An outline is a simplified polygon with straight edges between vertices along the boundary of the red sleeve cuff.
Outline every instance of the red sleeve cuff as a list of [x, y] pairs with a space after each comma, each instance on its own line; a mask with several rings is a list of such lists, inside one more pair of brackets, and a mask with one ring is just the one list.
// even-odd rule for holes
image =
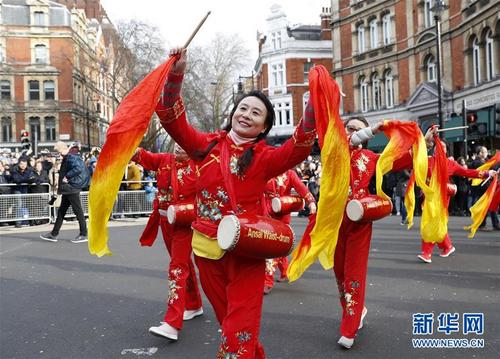
[[167, 107], [160, 101], [157, 105], [155, 110], [162, 124], [168, 124], [174, 121], [180, 117], [185, 111], [185, 109], [182, 98], [179, 98], [171, 107]]
[[296, 128], [294, 134], [293, 133], [293, 138], [295, 146], [304, 147], [309, 147], [313, 145], [316, 138], [316, 132], [315, 130], [306, 132], [304, 132], [301, 125], [299, 124]]

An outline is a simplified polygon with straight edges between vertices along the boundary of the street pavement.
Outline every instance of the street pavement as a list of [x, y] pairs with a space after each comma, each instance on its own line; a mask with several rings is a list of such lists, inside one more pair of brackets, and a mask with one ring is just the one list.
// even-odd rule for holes
[[[432, 264], [421, 263], [415, 255], [419, 252], [418, 217], [416, 228], [409, 231], [400, 226], [398, 217], [392, 216], [375, 223], [370, 255], [366, 301], [368, 315], [351, 351], [344, 350], [337, 345], [341, 312], [332, 271], [325, 271], [316, 263], [295, 283], [278, 283], [270, 294], [265, 296], [260, 337], [269, 359], [289, 358], [498, 358], [500, 351], [500, 299], [499, 290], [500, 268], [500, 232], [478, 232], [475, 239], [467, 239], [463, 226], [469, 223], [470, 218], [450, 217], [450, 234], [458, 251], [449, 258], [440, 258], [435, 250]], [[109, 243], [114, 256], [98, 258], [89, 255], [86, 244], [72, 244], [69, 240], [78, 234], [76, 222], [65, 223], [57, 243], [44, 242], [37, 236], [49, 230], [49, 226], [18, 229], [3, 227], [0, 231], [0, 266], [1, 270], [0, 303], [0, 357], [5, 359], [54, 358], [72, 359], [117, 358], [214, 358], [219, 340], [218, 325], [211, 307], [205, 297], [204, 315], [187, 322], [176, 343], [149, 335], [148, 327], [158, 325], [164, 314], [167, 289], [166, 271], [169, 258], [160, 239], [151, 248], [139, 247], [138, 238], [145, 224], [145, 219], [111, 222]], [[463, 349], [413, 349], [411, 340], [420, 338], [484, 338], [485, 348]], [[484, 334], [463, 335], [461, 321], [463, 313], [484, 313]], [[434, 313], [435, 320], [433, 335], [414, 335], [412, 317], [416, 313]], [[458, 313], [460, 317], [460, 332], [447, 335], [437, 332], [437, 318], [440, 313]], [[292, 223], [296, 233], [301, 234], [306, 226], [306, 219], [294, 217]]]

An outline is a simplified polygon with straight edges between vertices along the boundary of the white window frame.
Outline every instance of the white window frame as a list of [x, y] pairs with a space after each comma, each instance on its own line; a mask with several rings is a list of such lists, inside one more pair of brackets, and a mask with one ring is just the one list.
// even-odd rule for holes
[[486, 52], [486, 78], [489, 82], [491, 80], [495, 77], [495, 59], [494, 44], [494, 40], [492, 34], [492, 30], [490, 29], [486, 35], [485, 54]]
[[280, 87], [284, 86], [284, 67], [283, 63], [276, 63], [271, 65], [271, 69], [272, 81], [273, 87]]
[[472, 64], [474, 86], [480, 83], [481, 81], [481, 76], [480, 57], [480, 53], [479, 40], [477, 37], [473, 40], [472, 51]]
[[385, 74], [385, 79], [384, 83], [385, 87], [385, 92], [386, 108], [392, 108], [394, 105], [394, 85], [393, 76], [391, 71], [387, 71]]
[[378, 47], [378, 28], [377, 21], [378, 20], [374, 19], [370, 21], [370, 45], [371, 49], [374, 49]]
[[272, 40], [273, 50], [278, 50], [282, 48], [282, 44], [281, 31], [277, 31], [272, 33]]
[[357, 27], [358, 45], [358, 49], [359, 53], [365, 52], [366, 51], [365, 36], [365, 32], [364, 25], [362, 24]]
[[360, 104], [361, 112], [366, 113], [364, 112], [368, 112], [368, 105], [369, 107], [368, 100], [368, 84], [365, 77], [364, 77], [360, 79]]
[[429, 56], [426, 61], [426, 65], [427, 81], [429, 82], [433, 82], [433, 83], [437, 82], [436, 70], [437, 70], [436, 64], [435, 60], [433, 56]]
[[55, 81], [51, 80], [44, 80], [43, 83], [43, 90], [44, 100], [47, 100], [46, 96], [48, 87], [47, 85], [51, 83], [52, 85], [53, 99], [48, 99], [50, 100], [54, 100], [56, 99], [55, 86]]
[[275, 116], [276, 120], [275, 123], [275, 127], [281, 127], [279, 128], [288, 127], [293, 127], [291, 102], [289, 101], [285, 101], [283, 102], [277, 102], [273, 104], [273, 105], [275, 112]]
[[383, 28], [383, 39], [384, 45], [386, 45], [390, 44], [391, 40], [391, 33], [392, 29], [391, 22], [391, 18], [390, 14], [386, 14], [383, 18], [382, 22]]
[[2, 116], [0, 119], [1, 126], [2, 130], [2, 136], [1, 138], [2, 142], [13, 142], [12, 129], [12, 118], [9, 116]]
[[433, 26], [434, 26], [434, 15], [432, 10], [431, 10], [434, 4], [434, 0], [424, 0], [424, 26], [427, 28]]
[[10, 98], [2, 99], [0, 96], [0, 100], [9, 101], [13, 99], [13, 97], [12, 84], [10, 80], [6, 79], [1, 79], [0, 82], [0, 92], [3, 93], [4, 91], [4, 85], [7, 85], [8, 85], [8, 89], [7, 88], [7, 86], [5, 86], [5, 92], [7, 93], [7, 89], [8, 91], [8, 97]]
[[48, 64], [48, 49], [46, 45], [44, 44], [36, 44], [34, 49], [35, 61], [36, 64]]
[[35, 11], [33, 14], [33, 25], [36, 26], [47, 26], [47, 13], [42, 11]]
[[376, 73], [372, 75], [372, 99], [373, 109], [378, 111], [381, 107], [381, 92], [380, 81], [377, 73]]
[[[45, 132], [45, 140], [48, 141], [56, 141], [57, 139], [57, 131], [56, 120], [55, 116], [47, 116], [44, 118]], [[53, 120], [53, 128], [52, 126], [48, 126]], [[50, 134], [49, 135], [49, 136], [46, 135]], [[47, 132], [50, 131], [49, 133]]]

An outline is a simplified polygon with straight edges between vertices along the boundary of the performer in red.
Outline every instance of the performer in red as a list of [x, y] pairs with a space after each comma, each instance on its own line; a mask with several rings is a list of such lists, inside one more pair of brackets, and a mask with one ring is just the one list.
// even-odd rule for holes
[[[416, 256], [422, 261], [426, 263], [432, 263], [432, 253], [435, 245], [437, 244], [441, 252], [438, 256], [445, 258], [455, 252], [455, 248], [452, 243], [448, 233], [447, 233], [443, 241], [438, 243], [421, 241], [421, 246], [422, 252]], [[448, 178], [452, 176], [460, 176], [468, 178], [486, 178], [494, 174], [487, 171], [482, 171], [474, 169], [467, 169], [460, 165], [455, 161], [448, 158], [447, 160]], [[449, 183], [448, 186], [450, 189], [448, 192], [446, 206], [448, 206], [450, 199], [455, 193], [453, 193], [453, 184]], [[429, 167], [428, 178], [430, 178], [430, 168], [432, 168], [435, 158], [433, 156], [429, 158]], [[435, 126], [428, 132], [432, 135], [435, 135], [437, 130], [437, 126]], [[446, 144], [442, 139], [441, 142], [446, 154]], [[428, 146], [433, 146], [433, 142], [427, 141]], [[456, 192], [456, 186], [454, 191]]]
[[192, 229], [188, 226], [180, 226], [168, 224], [166, 213], [169, 205], [182, 201], [194, 203], [196, 178], [194, 174], [194, 164], [180, 147], [176, 145], [174, 154], [164, 153], [152, 153], [140, 148], [136, 152], [132, 160], [140, 164], [148, 171], [156, 171], [156, 176], [158, 187], [158, 191], [153, 204], [154, 208], [152, 213], [140, 240], [141, 246], [152, 246], [157, 236], [159, 226], [161, 227], [163, 238], [171, 259], [169, 266], [169, 292], [164, 320], [160, 326], [153, 326], [148, 330], [151, 334], [175, 340], [178, 338], [178, 332], [183, 328], [183, 320], [188, 320], [203, 314], [202, 303], [197, 281], [196, 272], [191, 257], [192, 249], [191, 245]]
[[[354, 222], [350, 220], [344, 211], [344, 217], [339, 231], [339, 235], [334, 257], [334, 271], [340, 296], [340, 302], [343, 309], [340, 329], [341, 335], [338, 344], [348, 349], [352, 347], [357, 332], [363, 325], [363, 320], [367, 312], [365, 301], [365, 290], [369, 249], [372, 232], [372, 222]], [[383, 123], [379, 122], [371, 128], [363, 117], [356, 117], [345, 121], [345, 128], [350, 140], [351, 160], [351, 169], [349, 195], [349, 200], [362, 198], [369, 195], [368, 187], [375, 172], [379, 155], [369, 150], [362, 148], [362, 144], [372, 138], [380, 129]], [[410, 153], [394, 163], [392, 170], [398, 171], [404, 168], [411, 168], [412, 164]]]
[[179, 58], [171, 69], [164, 90], [163, 97], [157, 107], [157, 113], [163, 126], [176, 142], [182, 146], [191, 158], [197, 160], [195, 170], [197, 177], [197, 217], [193, 225], [193, 248], [202, 286], [214, 309], [222, 330], [221, 341], [217, 358], [265, 358], [264, 350], [258, 339], [262, 309], [265, 268], [265, 260], [235, 255], [232, 251], [224, 252], [218, 245], [216, 239], [218, 225], [222, 217], [229, 214], [263, 214], [262, 197], [267, 181], [293, 167], [305, 159], [310, 152], [316, 135], [314, 117], [311, 106], [307, 107], [305, 117], [297, 127], [293, 136], [279, 148], [267, 146], [263, 140], [272, 127], [274, 119], [274, 109], [267, 97], [259, 91], [253, 91], [242, 96], [232, 110], [227, 130], [214, 133], [201, 133], [187, 123], [183, 102], [179, 95], [186, 65], [186, 50], [175, 49], [170, 54]]
[[[296, 191], [298, 195], [304, 199], [310, 210], [311, 215], [316, 212], [316, 203], [314, 197], [303, 183], [295, 171], [291, 169], [284, 173], [268, 181], [264, 195], [264, 202], [266, 206], [267, 213], [272, 217], [281, 221], [287, 224], [291, 224], [291, 214], [287, 213], [283, 214], [275, 213], [271, 207], [271, 203], [272, 199], [291, 195], [292, 188]], [[264, 290], [264, 294], [268, 294], [272, 289], [274, 285], [274, 274], [278, 268], [280, 271], [280, 277], [278, 281], [287, 281], [286, 273], [288, 266], [288, 256], [266, 260], [266, 270]]]

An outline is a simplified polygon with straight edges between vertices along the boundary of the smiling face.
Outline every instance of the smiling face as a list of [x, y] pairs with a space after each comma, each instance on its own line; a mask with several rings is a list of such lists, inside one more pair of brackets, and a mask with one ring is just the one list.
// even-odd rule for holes
[[347, 135], [351, 135], [351, 134], [360, 130], [367, 127], [365, 123], [361, 121], [356, 119], [351, 119], [353, 120], [349, 120], [347, 124], [345, 126], [345, 130]]
[[265, 120], [266, 122], [267, 110], [265, 104], [258, 98], [253, 96], [249, 96], [242, 99], [239, 103], [232, 117], [231, 122], [233, 131], [238, 135], [245, 138], [255, 138], [261, 133], [265, 132], [266, 128]]

